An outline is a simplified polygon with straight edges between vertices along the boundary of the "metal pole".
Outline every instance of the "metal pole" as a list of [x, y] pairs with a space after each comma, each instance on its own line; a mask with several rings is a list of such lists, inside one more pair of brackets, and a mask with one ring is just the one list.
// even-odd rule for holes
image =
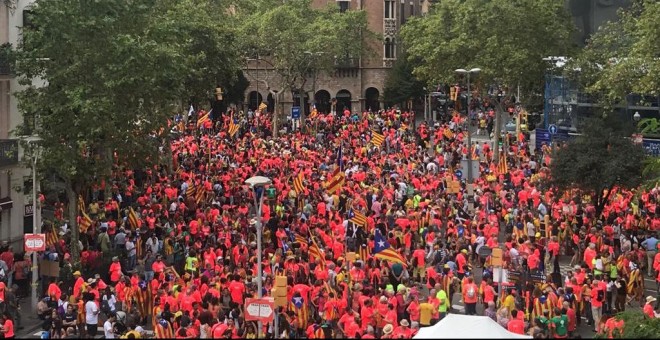
[[[33, 151], [32, 174], [33, 186], [32, 190], [33, 200], [33, 229], [32, 231], [34, 235], [40, 233], [40, 227], [37, 213], [38, 209], [37, 202], [37, 171], [36, 167], [38, 160], [38, 155], [36, 149], [33, 144]], [[38, 296], [37, 292], [38, 288], [38, 280], [39, 276], [38, 265], [37, 253], [33, 251], [32, 258], [32, 306], [36, 306], [38, 302]]]
[[472, 162], [472, 141], [471, 137], [470, 126], [471, 122], [469, 109], [471, 93], [470, 84], [470, 71], [467, 74], [467, 102], [466, 109], [468, 122], [467, 127], [467, 132], [468, 154], [468, 169], [467, 173], [468, 177], [468, 182], [469, 184], [473, 183]]
[[428, 116], [428, 97], [426, 94], [424, 97], [424, 120], [428, 122], [429, 121]]
[[[258, 298], [262, 298], [263, 293], [262, 290], [262, 280], [263, 282], [262, 273], [262, 216], [261, 214], [263, 198], [263, 192], [260, 196], [259, 200], [257, 202], [257, 187], [253, 187], [254, 194], [255, 194], [254, 198], [257, 214], [256, 218], [257, 236], [257, 278]], [[258, 320], [258, 338], [261, 338], [262, 328], [263, 330], [262, 322]]]
[[279, 307], [276, 307], [276, 309], [274, 319], [274, 333], [273, 337], [276, 339], [280, 338], [279, 337]]

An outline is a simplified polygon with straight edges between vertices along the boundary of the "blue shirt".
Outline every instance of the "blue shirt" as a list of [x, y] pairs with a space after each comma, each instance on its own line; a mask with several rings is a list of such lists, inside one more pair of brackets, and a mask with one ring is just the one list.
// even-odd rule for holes
[[646, 250], [652, 251], [656, 251], [657, 249], [658, 240], [654, 237], [650, 237], [642, 242], [642, 246], [644, 246]]

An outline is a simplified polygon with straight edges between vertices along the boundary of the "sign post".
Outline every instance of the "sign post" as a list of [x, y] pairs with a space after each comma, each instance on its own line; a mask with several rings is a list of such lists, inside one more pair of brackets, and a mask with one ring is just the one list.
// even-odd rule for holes
[[245, 321], [260, 321], [263, 323], [267, 323], [273, 321], [275, 312], [274, 302], [274, 298], [247, 298], [245, 305]]
[[24, 246], [25, 252], [45, 251], [46, 245], [45, 234], [24, 234]]

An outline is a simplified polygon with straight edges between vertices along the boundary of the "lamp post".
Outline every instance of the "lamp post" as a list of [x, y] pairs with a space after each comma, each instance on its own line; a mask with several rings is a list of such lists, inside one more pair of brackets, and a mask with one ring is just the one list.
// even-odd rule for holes
[[456, 69], [455, 71], [456, 73], [466, 75], [467, 79], [467, 101], [466, 110], [468, 122], [467, 135], [468, 151], [467, 162], [468, 166], [467, 177], [470, 184], [473, 182], [472, 159], [472, 144], [470, 128], [469, 121], [469, 107], [471, 94], [470, 81], [470, 74], [477, 74], [482, 70], [478, 68], [473, 68], [468, 71], [464, 69]]
[[[40, 228], [39, 219], [40, 216], [37, 201], [37, 171], [36, 167], [38, 162], [38, 152], [37, 143], [43, 139], [37, 136], [28, 136], [21, 139], [29, 145], [32, 151], [32, 157], [31, 161], [32, 169], [32, 198], [33, 220], [32, 234], [37, 234], [41, 232]], [[37, 253], [33, 251], [32, 258], [32, 286], [31, 295], [32, 305], [35, 306], [38, 302], [38, 281], [39, 275]]]
[[[254, 202], [256, 210], [257, 250], [257, 278], [258, 298], [262, 298], [263, 294], [262, 289], [263, 278], [262, 275], [262, 205], [263, 201], [264, 187], [272, 183], [271, 179], [261, 176], [253, 176], [245, 181], [254, 192]], [[261, 338], [262, 325], [260, 320], [258, 323], [258, 338]]]

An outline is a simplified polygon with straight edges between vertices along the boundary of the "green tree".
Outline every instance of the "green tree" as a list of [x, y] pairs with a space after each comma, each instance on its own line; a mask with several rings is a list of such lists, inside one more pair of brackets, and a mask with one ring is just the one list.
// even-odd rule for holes
[[628, 94], [633, 93], [656, 96], [660, 94], [660, 80], [657, 76], [660, 72], [660, 45], [657, 38], [660, 34], [660, 23], [657, 19], [660, 15], [660, 2], [653, 0], [634, 0], [632, 6], [619, 12], [619, 20], [607, 23], [594, 34], [585, 48], [571, 64], [570, 70], [579, 70], [570, 74], [589, 93], [595, 96], [601, 104], [607, 107], [612, 107], [617, 104], [624, 103]]
[[[352, 10], [341, 13], [338, 6], [333, 2], [327, 7], [320, 9], [313, 8], [310, 0], [251, 0], [239, 2], [236, 6], [237, 16], [241, 22], [242, 50], [258, 56], [275, 71], [279, 77], [278, 84], [271, 84], [266, 80], [262, 80], [266, 87], [279, 103], [284, 91], [299, 91], [309, 79], [308, 75], [333, 70], [336, 65], [346, 62], [357, 62], [364, 50], [363, 38], [368, 34], [366, 14], [363, 10]], [[277, 104], [273, 120], [273, 134], [277, 135]]]
[[[434, 4], [427, 16], [411, 19], [403, 27], [401, 33], [410, 60], [420, 60], [420, 64], [415, 66], [413, 73], [428, 84], [453, 83], [457, 80], [454, 70], [460, 68], [480, 68], [479, 82], [488, 85], [498, 85], [506, 89], [507, 94], [514, 94], [516, 87], [520, 88], [523, 100], [533, 93], [542, 93], [543, 78], [547, 65], [542, 59], [549, 56], [570, 56], [572, 48], [571, 36], [574, 26], [562, 0], [444, 0]], [[502, 115], [503, 109], [499, 102], [495, 101], [498, 116]], [[500, 135], [496, 131], [496, 139]]]
[[417, 78], [413, 73], [414, 67], [413, 62], [404, 55], [397, 59], [389, 72], [385, 81], [384, 90], [384, 97], [386, 101], [386, 105], [401, 104], [406, 102], [411, 99], [425, 96], [424, 83]]
[[217, 19], [228, 11], [222, 3], [203, 0], [136, 0], [130, 1], [98, 0], [93, 2], [70, 0], [37, 0], [32, 18], [35, 27], [23, 28], [22, 42], [16, 53], [16, 73], [25, 88], [17, 93], [20, 109], [26, 114], [36, 115], [39, 123], [35, 131], [43, 140], [41, 166], [65, 181], [69, 201], [68, 208], [72, 233], [72, 256], [75, 264], [79, 260], [76, 195], [93, 183], [110, 176], [114, 165], [131, 168], [158, 163], [159, 131], [164, 128], [169, 116], [191, 98], [206, 98], [220, 79], [233, 77], [239, 65], [235, 54], [233, 18]]
[[[611, 334], [614, 338], [633, 339], [657, 339], [660, 332], [660, 319], [656, 318], [650, 318], [640, 311], [627, 311], [616, 314], [615, 318], [624, 322], [623, 331], [615, 330]], [[599, 334], [594, 338], [607, 338], [605, 334]]]
[[625, 189], [637, 188], [642, 182], [642, 165], [645, 158], [643, 149], [599, 119], [592, 119], [582, 126], [583, 134], [570, 141], [567, 146], [555, 150], [550, 168], [551, 172], [550, 183], [561, 192], [576, 190], [581, 194], [590, 195], [596, 210], [596, 215], [600, 216], [604, 207], [608, 201], [613, 188], [617, 187]]

